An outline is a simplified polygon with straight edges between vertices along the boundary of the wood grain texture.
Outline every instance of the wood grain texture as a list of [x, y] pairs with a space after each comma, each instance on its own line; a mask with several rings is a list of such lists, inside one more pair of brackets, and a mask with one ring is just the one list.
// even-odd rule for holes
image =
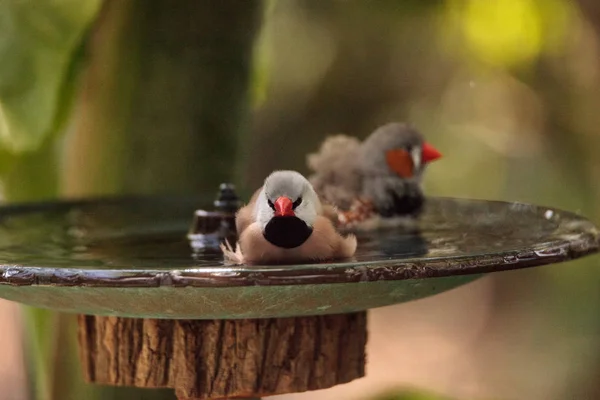
[[363, 377], [365, 372], [366, 312], [349, 314], [271, 319], [219, 320], [174, 320], [140, 319], [79, 315], [80, 354], [85, 377], [90, 382], [101, 384], [153, 388], [167, 387], [175, 389], [179, 399], [192, 400], [209, 399], [244, 398], [322, 389]]

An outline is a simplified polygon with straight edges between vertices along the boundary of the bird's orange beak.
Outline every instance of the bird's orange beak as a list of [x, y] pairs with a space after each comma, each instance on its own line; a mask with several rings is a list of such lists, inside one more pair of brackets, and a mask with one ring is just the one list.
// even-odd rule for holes
[[422, 144], [422, 161], [423, 163], [427, 163], [433, 161], [442, 157], [442, 154], [430, 144], [426, 142]]
[[280, 196], [274, 203], [275, 211], [275, 216], [295, 216], [293, 209], [293, 203], [290, 198], [284, 196]]

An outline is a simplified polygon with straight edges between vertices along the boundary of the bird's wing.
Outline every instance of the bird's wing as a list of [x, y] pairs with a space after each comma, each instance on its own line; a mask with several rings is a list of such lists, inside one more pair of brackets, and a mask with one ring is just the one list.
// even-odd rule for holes
[[307, 155], [307, 166], [314, 172], [308, 179], [321, 199], [325, 202], [333, 205], [343, 210], [349, 208], [353, 201], [359, 194], [361, 190], [361, 176], [358, 171], [357, 161], [359, 157], [360, 141], [356, 138], [344, 135], [335, 135], [324, 140], [318, 152]]
[[309, 259], [320, 260], [331, 260], [348, 258], [353, 256], [356, 250], [357, 245], [357, 241], [355, 236], [351, 234], [344, 237], [335, 229], [335, 227], [329, 219], [323, 216], [318, 216], [313, 225], [313, 232], [307, 241], [297, 249], [299, 252]]
[[327, 218], [330, 219], [334, 226], [337, 226], [339, 222], [338, 211], [336, 207], [329, 204], [324, 204], [323, 207], [322, 215]]
[[257, 199], [262, 189], [262, 186], [254, 193], [250, 200], [248, 204], [241, 208], [239, 210], [236, 215], [236, 228], [238, 235], [241, 235], [244, 230], [252, 223], [254, 222], [254, 218], [253, 213]]

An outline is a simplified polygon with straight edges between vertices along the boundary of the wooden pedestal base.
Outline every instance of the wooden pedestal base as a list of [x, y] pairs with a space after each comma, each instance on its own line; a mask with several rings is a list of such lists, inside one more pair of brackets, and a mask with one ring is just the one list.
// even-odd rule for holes
[[78, 320], [80, 352], [84, 375], [88, 382], [109, 385], [155, 388], [174, 388], [179, 400], [247, 398], [322, 389], [364, 377], [366, 334], [366, 312], [348, 314], [271, 319], [233, 320], [175, 320], [141, 319], [80, 315]]

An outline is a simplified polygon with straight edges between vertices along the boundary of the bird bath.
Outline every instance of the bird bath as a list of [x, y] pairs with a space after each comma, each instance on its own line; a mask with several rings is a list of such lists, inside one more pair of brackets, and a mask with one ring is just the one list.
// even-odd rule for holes
[[[216, 239], [192, 248], [186, 236], [194, 210], [210, 202], [195, 198], [129, 197], [19, 205], [0, 207], [0, 294], [2, 298], [39, 307], [79, 314], [79, 335], [82, 366], [87, 381], [102, 384], [175, 389], [179, 399], [210, 399], [239, 398], [323, 389], [364, 376], [366, 333], [366, 310], [430, 296], [477, 279], [487, 273], [537, 266], [571, 260], [598, 251], [600, 234], [588, 220], [568, 212], [526, 204], [444, 198], [429, 198], [419, 225], [412, 229], [394, 229], [358, 234], [359, 246], [353, 261], [304, 265], [268, 266], [225, 266]], [[231, 215], [210, 214], [217, 217], [219, 230], [231, 225]]]

